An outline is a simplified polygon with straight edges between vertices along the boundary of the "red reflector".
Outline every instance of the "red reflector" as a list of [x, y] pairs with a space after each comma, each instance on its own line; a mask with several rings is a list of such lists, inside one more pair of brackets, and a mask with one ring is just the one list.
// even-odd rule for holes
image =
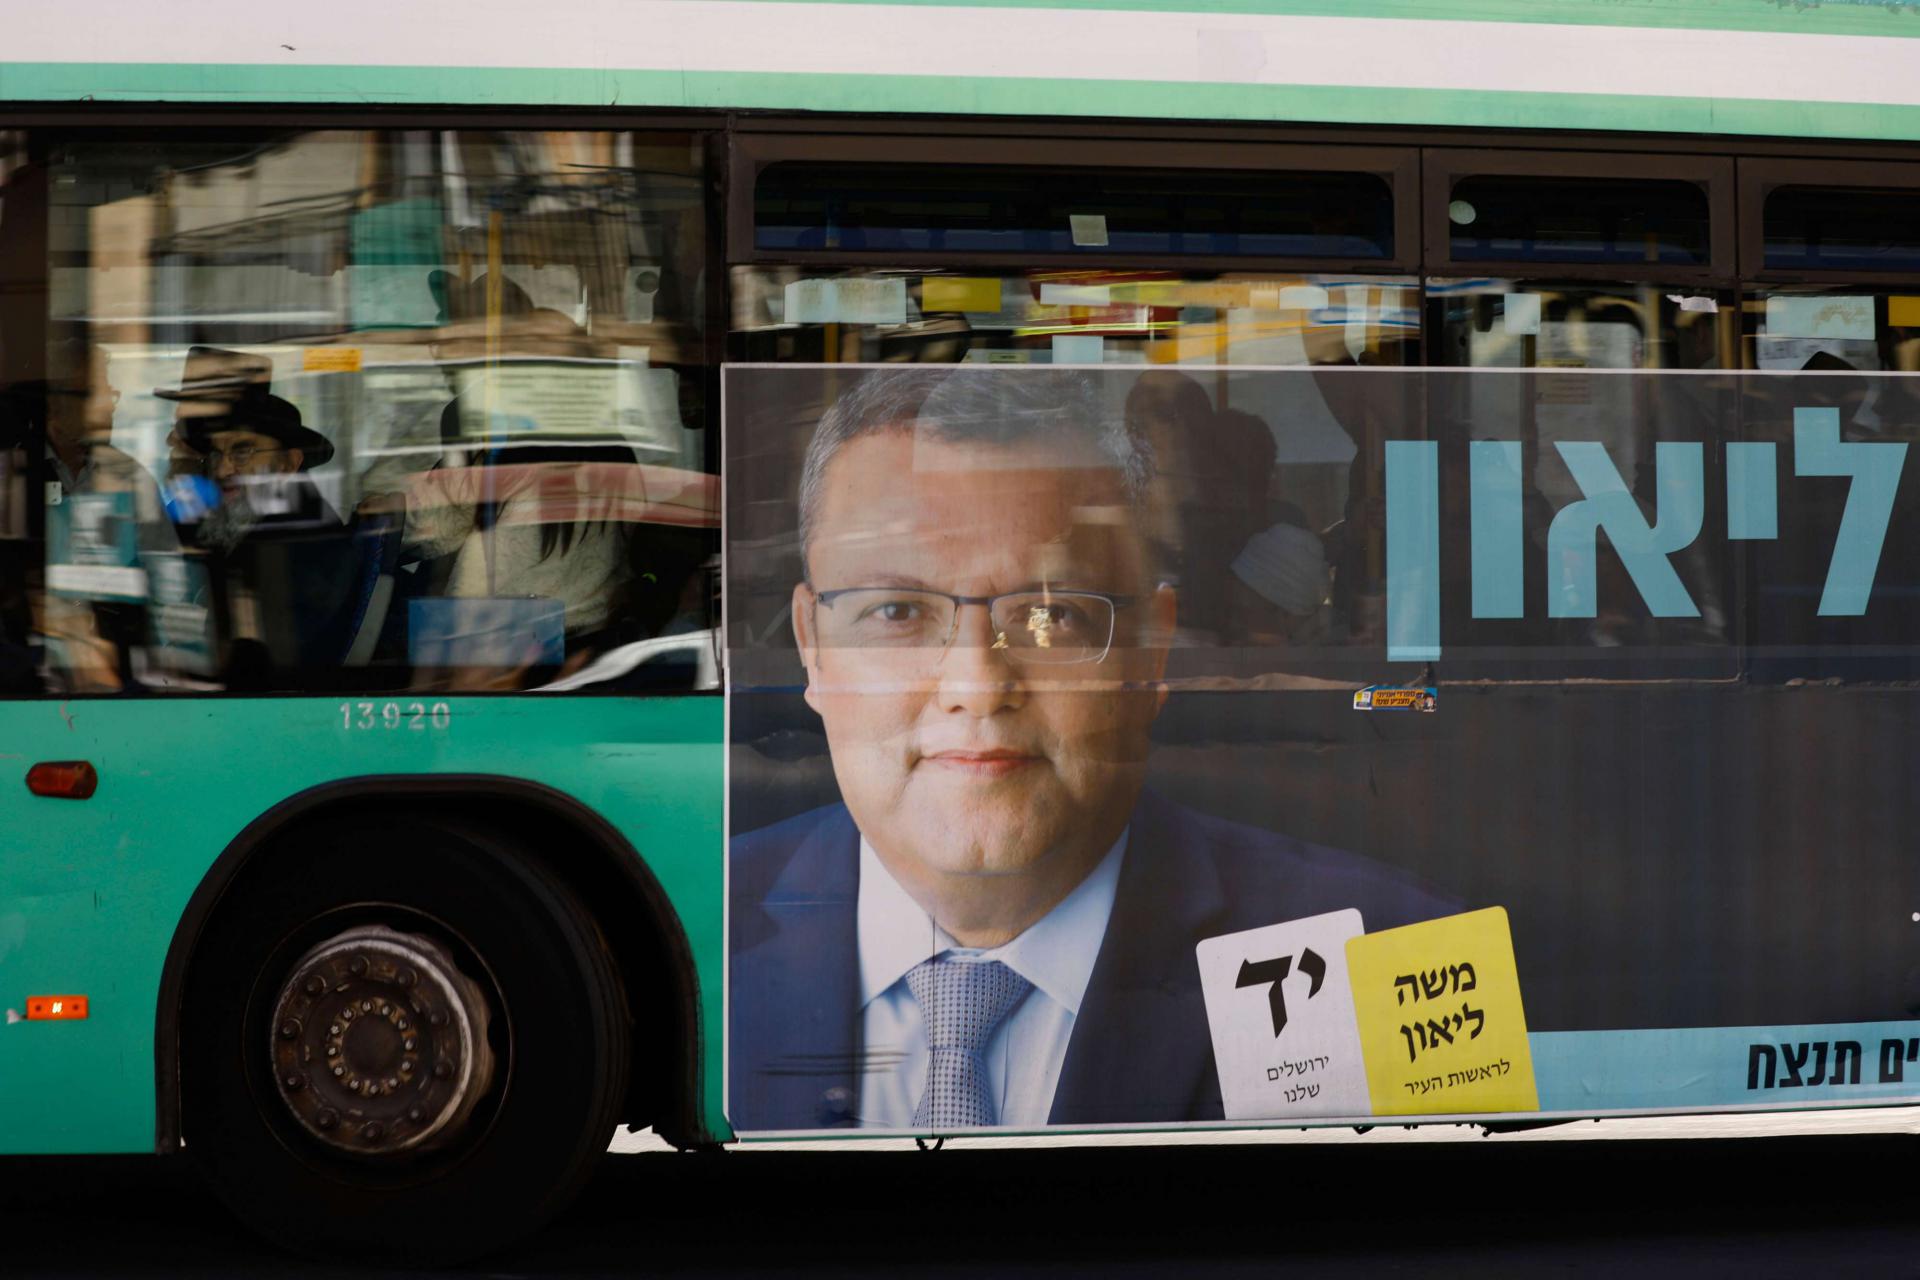
[[63, 996], [28, 996], [26, 1016], [28, 1020], [85, 1020], [88, 1016], [88, 998], [83, 995], [67, 995]]
[[98, 779], [94, 766], [84, 761], [39, 762], [30, 768], [27, 775], [27, 785], [33, 794], [46, 797], [84, 799], [91, 797], [96, 791]]

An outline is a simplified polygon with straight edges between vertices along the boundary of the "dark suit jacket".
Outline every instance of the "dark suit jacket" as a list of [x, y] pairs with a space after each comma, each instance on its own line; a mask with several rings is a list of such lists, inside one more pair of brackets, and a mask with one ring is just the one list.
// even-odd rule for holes
[[[1123, 1125], [1220, 1119], [1223, 1111], [1194, 951], [1201, 939], [1351, 907], [1359, 909], [1368, 932], [1455, 913], [1462, 908], [1401, 873], [1361, 857], [1200, 814], [1146, 792], [1135, 809], [1111, 917], [1074, 1026], [1052, 1106], [1050, 1124]], [[738, 1131], [833, 1128], [855, 1124], [861, 1054], [856, 922], [859, 835], [845, 806], [836, 804], [735, 839], [730, 856], [730, 1121]]]

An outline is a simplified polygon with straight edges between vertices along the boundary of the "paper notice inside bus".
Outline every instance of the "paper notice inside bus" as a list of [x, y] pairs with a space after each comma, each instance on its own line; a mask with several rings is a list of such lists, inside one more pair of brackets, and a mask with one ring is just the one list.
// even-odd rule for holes
[[1875, 337], [1874, 298], [1867, 296], [1773, 296], [1766, 300], [1766, 337], [1785, 337], [1870, 340]]
[[1345, 946], [1373, 1113], [1387, 1115], [1535, 1111], [1539, 1104], [1507, 915], [1504, 908], [1494, 907], [1353, 938]]
[[907, 316], [906, 279], [899, 277], [874, 279], [834, 278], [795, 281], [785, 286], [783, 319], [789, 323], [904, 324]]
[[1362, 1116], [1370, 1113], [1368, 1085], [1346, 966], [1347, 943], [1363, 933], [1362, 913], [1350, 909], [1202, 940], [1196, 951], [1226, 1118], [1265, 1119], [1289, 1116]]

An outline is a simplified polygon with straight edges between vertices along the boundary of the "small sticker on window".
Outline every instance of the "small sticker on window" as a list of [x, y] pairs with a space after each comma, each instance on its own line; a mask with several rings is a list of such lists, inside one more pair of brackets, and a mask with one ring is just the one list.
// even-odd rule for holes
[[906, 279], [898, 277], [875, 279], [840, 278], [800, 280], [786, 285], [784, 292], [784, 320], [788, 323], [904, 324], [906, 320]]
[[1069, 220], [1071, 237], [1074, 245], [1082, 247], [1103, 247], [1109, 244], [1106, 216], [1097, 214], [1071, 214]]
[[1505, 298], [1503, 313], [1503, 329], [1508, 336], [1531, 336], [1539, 334], [1541, 322], [1541, 299], [1539, 295], [1529, 294], [1507, 294]]
[[304, 372], [360, 372], [362, 365], [362, 351], [360, 347], [326, 346], [304, 348], [302, 366]]
[[1103, 362], [1104, 352], [1104, 339], [1097, 335], [1055, 335], [1051, 343], [1053, 364], [1099, 364]]

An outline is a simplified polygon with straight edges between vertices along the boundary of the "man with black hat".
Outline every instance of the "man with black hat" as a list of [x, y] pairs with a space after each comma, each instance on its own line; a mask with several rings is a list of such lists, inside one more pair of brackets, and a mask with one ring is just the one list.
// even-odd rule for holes
[[219, 505], [202, 521], [200, 540], [210, 546], [231, 547], [255, 528], [268, 522], [284, 527], [320, 528], [339, 525], [340, 519], [305, 473], [331, 459], [334, 447], [326, 438], [303, 424], [299, 410], [286, 400], [263, 391], [252, 391], [234, 400], [221, 415], [189, 418], [181, 431], [188, 445], [205, 459], [206, 476], [218, 487]]

